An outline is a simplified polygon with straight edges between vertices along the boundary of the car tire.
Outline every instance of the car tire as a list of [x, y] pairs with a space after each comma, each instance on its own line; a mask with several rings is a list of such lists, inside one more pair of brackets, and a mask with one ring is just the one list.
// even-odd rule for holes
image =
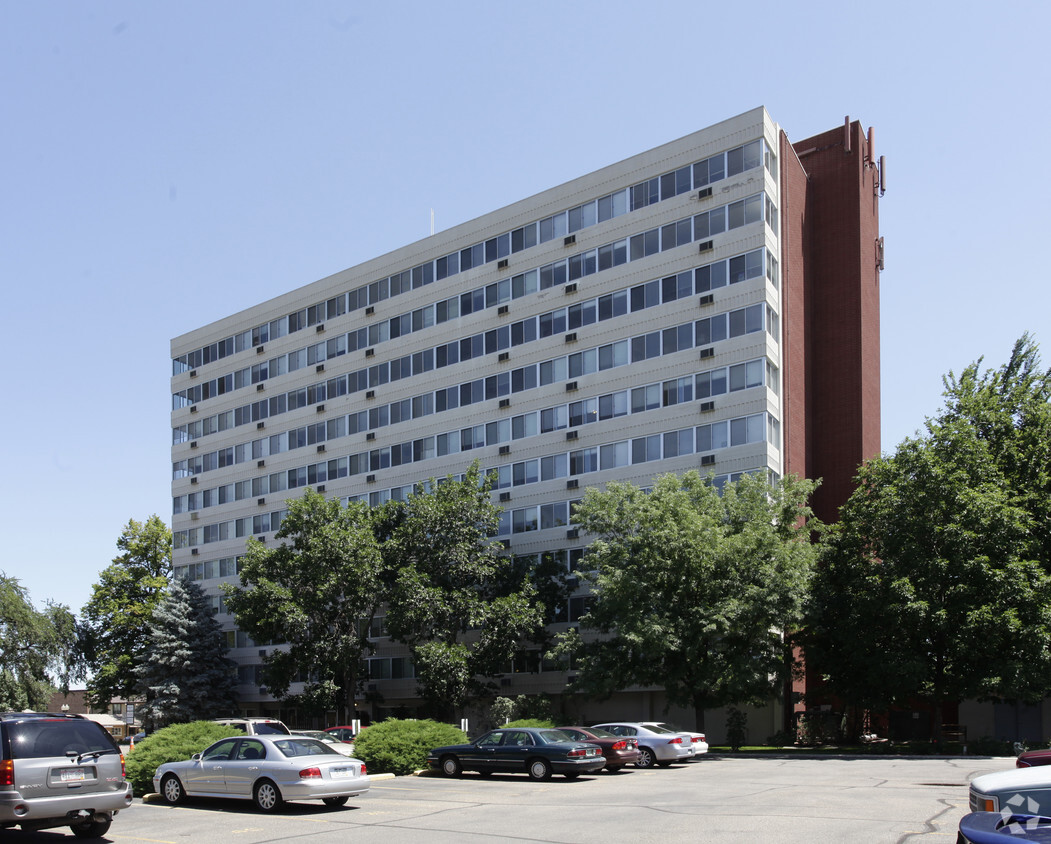
[[527, 770], [531, 779], [538, 781], [543, 781], [549, 779], [552, 775], [552, 770], [551, 766], [545, 759], [539, 758], [534, 758], [527, 763]]
[[656, 760], [654, 753], [650, 748], [640, 746], [639, 749], [640, 756], [636, 763], [636, 767], [643, 769], [648, 769], [654, 767]]
[[70, 825], [71, 830], [76, 837], [88, 839], [101, 837], [106, 834], [111, 825], [111, 819], [107, 819], [103, 821], [97, 821], [93, 820], [88, 822]]
[[183, 802], [185, 798], [185, 791], [181, 782], [175, 774], [166, 774], [162, 780], [160, 788], [161, 798], [170, 805], [176, 805]]
[[459, 777], [463, 769], [455, 756], [443, 756], [440, 762], [440, 767], [443, 775], [449, 777]]
[[276, 812], [284, 802], [279, 789], [273, 782], [267, 779], [263, 779], [256, 783], [253, 792], [253, 798], [256, 806], [259, 810], [268, 813]]
[[323, 798], [323, 803], [330, 808], [336, 808], [344, 806], [349, 801], [349, 796], [338, 796], [336, 797], [331, 797]]

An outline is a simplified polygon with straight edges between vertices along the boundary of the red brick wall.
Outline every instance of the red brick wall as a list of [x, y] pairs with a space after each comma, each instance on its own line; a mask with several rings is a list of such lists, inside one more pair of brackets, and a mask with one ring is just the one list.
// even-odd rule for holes
[[[876, 242], [879, 236], [877, 186], [879, 173], [871, 160], [868, 142], [858, 122], [850, 125], [850, 152], [846, 151], [842, 126], [794, 144], [795, 156], [782, 138], [782, 220], [787, 231], [784, 247], [785, 393], [787, 425], [786, 471], [823, 480], [812, 505], [821, 520], [835, 521], [839, 508], [851, 494], [855, 473], [862, 462], [880, 453], [879, 272], [876, 265]], [[799, 389], [805, 409], [800, 433]]]

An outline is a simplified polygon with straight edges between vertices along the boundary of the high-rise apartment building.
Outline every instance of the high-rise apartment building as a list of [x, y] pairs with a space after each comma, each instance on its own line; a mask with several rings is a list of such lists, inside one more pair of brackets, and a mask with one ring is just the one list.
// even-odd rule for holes
[[[267, 648], [236, 631], [219, 598], [218, 583], [234, 580], [246, 537], [272, 540], [287, 503], [309, 486], [331, 497], [377, 502], [406, 496], [421, 480], [461, 473], [474, 460], [497, 475], [494, 496], [504, 511], [500, 534], [515, 555], [550, 554], [572, 570], [586, 543], [572, 526], [571, 506], [585, 488], [616, 479], [647, 486], [656, 474], [697, 469], [723, 483], [749, 471], [823, 479], [814, 507], [821, 518], [833, 521], [861, 461], [879, 453], [879, 273], [883, 256], [877, 214], [883, 171], [861, 126], [852, 122], [794, 145], [761, 107], [196, 329], [172, 341], [173, 517], [175, 574], [198, 580], [213, 595], [240, 670], [242, 703], [248, 712], [276, 711], [278, 705], [260, 686], [258, 667]], [[371, 715], [414, 704], [412, 664], [376, 623], [376, 655], [370, 662]], [[568, 674], [546, 664], [539, 652], [522, 652], [502, 680], [508, 694], [561, 693]], [[663, 710], [661, 691], [635, 689], [610, 705], [617, 715], [651, 716]], [[583, 593], [563, 607], [564, 624], [572, 623], [584, 607]]]

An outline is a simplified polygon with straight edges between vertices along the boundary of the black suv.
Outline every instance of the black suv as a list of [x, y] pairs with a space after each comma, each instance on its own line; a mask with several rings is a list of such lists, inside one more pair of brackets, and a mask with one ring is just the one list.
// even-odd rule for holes
[[46, 713], [8, 713], [0, 713], [0, 829], [19, 826], [26, 831], [68, 826], [77, 837], [92, 838], [105, 835], [117, 811], [132, 805], [132, 787], [125, 779], [124, 758], [110, 734], [97, 723], [77, 715]]

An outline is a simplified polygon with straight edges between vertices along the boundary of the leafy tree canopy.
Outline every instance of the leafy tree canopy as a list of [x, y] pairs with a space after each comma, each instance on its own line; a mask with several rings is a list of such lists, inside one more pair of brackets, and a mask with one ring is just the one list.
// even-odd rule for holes
[[165, 591], [171, 572], [172, 535], [170, 529], [154, 514], [145, 523], [129, 520], [117, 542], [120, 553], [103, 572], [81, 614], [80, 646], [93, 675], [88, 684], [88, 696], [97, 707], [106, 706], [114, 697], [129, 698], [133, 696], [136, 685], [135, 668], [143, 662], [149, 635], [148, 626], [155, 607]]
[[240, 574], [241, 587], [226, 586], [227, 603], [239, 628], [259, 643], [284, 642], [288, 647], [269, 651], [264, 662], [265, 679], [272, 695], [285, 696], [291, 684], [303, 676], [308, 676], [303, 696], [288, 701], [318, 711], [337, 709], [343, 718], [353, 717], [353, 697], [360, 680], [357, 667], [370, 648], [368, 637], [370, 623], [382, 599], [380, 575], [382, 561], [368, 506], [358, 501], [345, 505], [307, 489], [302, 498], [288, 501], [288, 513], [275, 536], [282, 544], [272, 548], [250, 539]]
[[78, 670], [76, 655], [71, 647], [76, 641], [75, 620], [66, 606], [49, 603], [43, 611], [36, 610], [19, 581], [0, 572], [0, 710], [45, 709], [56, 684], [68, 688], [68, 680], [77, 676]]
[[[874, 459], [861, 469], [856, 491], [841, 510], [840, 521], [828, 535], [808, 614], [807, 659], [826, 675], [831, 688], [855, 704], [878, 708], [919, 696], [937, 704], [969, 698], [1037, 700], [1051, 691], [1051, 585], [1047, 553], [1051, 377], [1040, 370], [1037, 348], [1023, 336], [1006, 365], [994, 372], [980, 370], [980, 360], [958, 377], [946, 377], [946, 408], [926, 423], [926, 434], [904, 441], [893, 455]], [[934, 706], [937, 730], [941, 707]]]
[[664, 686], [671, 704], [694, 707], [698, 728], [703, 730], [704, 710], [722, 705], [765, 701], [778, 693], [790, 667], [791, 650], [782, 632], [798, 625], [816, 553], [809, 534], [817, 526], [806, 503], [816, 484], [788, 477], [773, 485], [756, 473], [718, 490], [694, 470], [682, 476], [660, 475], [650, 493], [627, 483], [609, 483], [605, 490], [589, 489], [573, 520], [595, 538], [584, 559], [595, 598], [579, 627], [563, 635], [558, 653], [575, 655], [580, 690], [604, 697], [628, 685]]
[[528, 580], [523, 582], [500, 542], [493, 539], [499, 523], [499, 510], [490, 499], [490, 481], [482, 476], [476, 461], [461, 480], [430, 481], [430, 491], [414, 494], [397, 507], [397, 515], [384, 514], [390, 537], [382, 545], [387, 568], [387, 630], [393, 638], [407, 644], [413, 656], [420, 695], [437, 717], [450, 718], [452, 711], [472, 697], [490, 692], [486, 678], [499, 671], [511, 658], [522, 637], [535, 633], [541, 624], [542, 610], [534, 600], [535, 588]]
[[233, 712], [236, 701], [234, 663], [226, 657], [227, 648], [220, 624], [215, 619], [210, 601], [197, 583], [176, 578], [171, 583], [165, 596], [155, 608], [149, 628], [149, 643], [146, 660], [136, 668], [140, 691], [146, 702], [136, 711], [149, 731], [172, 724], [213, 718]]

